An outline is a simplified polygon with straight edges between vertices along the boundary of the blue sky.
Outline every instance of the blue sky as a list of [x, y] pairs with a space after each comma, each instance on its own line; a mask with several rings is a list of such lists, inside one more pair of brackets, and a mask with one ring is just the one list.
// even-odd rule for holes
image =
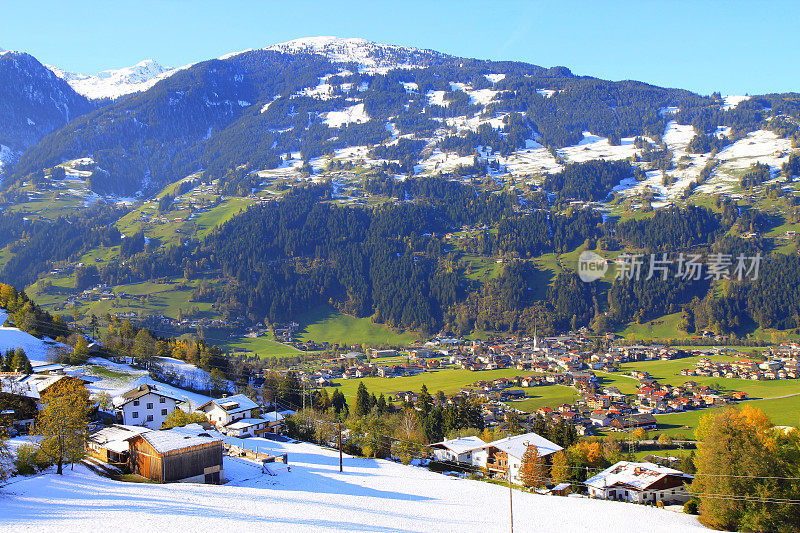
[[718, 89], [725, 94], [800, 91], [800, 33], [795, 29], [800, 18], [800, 2], [784, 1], [647, 0], [631, 1], [433, 1], [406, 0], [398, 2], [374, 0], [368, 2], [284, 0], [280, 2], [231, 0], [113, 1], [39, 1], [13, 2], [4, 0], [0, 22], [0, 48], [28, 51], [43, 62], [86, 74], [126, 66], [150, 57], [165, 65], [177, 66], [248, 48], [257, 48], [299, 37], [322, 35], [361, 37], [381, 42], [435, 49], [459, 56], [524, 61], [544, 66], [565, 65], [577, 73], [612, 79], [635, 79], [665, 86], [686, 88], [706, 94]]

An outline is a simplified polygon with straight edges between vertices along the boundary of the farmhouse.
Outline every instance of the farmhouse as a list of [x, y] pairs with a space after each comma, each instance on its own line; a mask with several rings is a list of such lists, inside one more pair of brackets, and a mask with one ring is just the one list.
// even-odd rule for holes
[[145, 432], [130, 439], [130, 464], [133, 472], [149, 479], [159, 482], [200, 482], [217, 484], [224, 480], [223, 459], [223, 444], [221, 439], [212, 437], [207, 433], [192, 435], [173, 430]]
[[621, 461], [586, 481], [590, 496], [598, 498], [650, 503], [658, 502], [669, 503], [684, 503], [690, 499], [684, 484], [689, 482], [694, 478], [680, 471], [646, 462], [641, 463]]
[[564, 449], [556, 444], [535, 433], [528, 433], [517, 436], [508, 437], [486, 444], [472, 452], [472, 464], [487, 469], [493, 477], [508, 478], [510, 472], [510, 478], [512, 482], [520, 483], [519, 472], [522, 462], [522, 457], [529, 446], [536, 446], [539, 457], [545, 457]]
[[652, 430], [657, 428], [657, 420], [652, 414], [646, 413], [641, 413], [639, 414], [632, 414], [615, 418], [613, 420], [610, 425], [613, 429], [620, 431], [626, 431], [642, 427], [647, 430]]
[[468, 437], [460, 437], [443, 441], [429, 445], [435, 459], [439, 461], [455, 462], [459, 463], [472, 464], [472, 451], [487, 444], [479, 437], [473, 436]]
[[278, 431], [283, 427], [284, 421], [280, 413], [277, 418], [273, 413], [265, 417], [258, 416], [258, 405], [246, 396], [241, 394], [212, 400], [201, 406], [197, 409], [204, 413], [210, 422], [216, 426], [223, 433], [237, 437], [246, 437], [257, 436], [274, 430]]
[[174, 411], [183, 400], [174, 397], [160, 390], [155, 385], [143, 384], [124, 393], [113, 400], [118, 420], [125, 425], [136, 425], [146, 427], [150, 429], [160, 429], [164, 421], [170, 413]]

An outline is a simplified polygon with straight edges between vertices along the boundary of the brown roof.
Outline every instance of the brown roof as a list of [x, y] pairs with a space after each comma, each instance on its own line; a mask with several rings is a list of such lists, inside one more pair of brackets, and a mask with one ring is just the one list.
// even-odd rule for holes
[[143, 384], [120, 395], [123, 400], [119, 405], [122, 405], [146, 395], [150, 393], [160, 396], [170, 398], [178, 402], [184, 402], [182, 400], [159, 390], [156, 387], [149, 384]]

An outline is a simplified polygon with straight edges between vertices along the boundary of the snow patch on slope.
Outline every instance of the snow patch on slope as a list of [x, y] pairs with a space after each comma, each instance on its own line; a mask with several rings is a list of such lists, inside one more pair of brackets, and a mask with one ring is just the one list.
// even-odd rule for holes
[[584, 138], [577, 145], [563, 148], [557, 152], [571, 162], [584, 162], [597, 159], [616, 160], [625, 159], [634, 155], [637, 151], [633, 144], [634, 138], [630, 137], [621, 139], [621, 144], [616, 146], [610, 145], [607, 138], [602, 138], [587, 131], [583, 131]]
[[152, 59], [148, 59], [129, 67], [113, 70], [102, 71], [96, 75], [89, 75], [68, 72], [56, 67], [48, 66], [54, 73], [69, 83], [75, 91], [91, 99], [108, 98], [115, 99], [128, 94], [145, 91], [161, 80], [166, 78], [178, 71], [186, 68], [190, 65], [179, 68], [173, 68], [163, 67]]
[[363, 102], [340, 111], [333, 111], [324, 114], [324, 123], [331, 127], [339, 127], [346, 124], [355, 123], [365, 123], [370, 119], [365, 110]]
[[724, 101], [723, 109], [728, 110], [736, 107], [742, 102], [750, 99], [751, 97], [748, 95], [728, 95], [723, 97], [723, 103]]

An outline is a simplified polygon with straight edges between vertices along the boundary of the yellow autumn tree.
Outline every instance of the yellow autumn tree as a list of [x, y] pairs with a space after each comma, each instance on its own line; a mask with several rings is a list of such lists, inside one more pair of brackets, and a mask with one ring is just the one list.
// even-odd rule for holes
[[774, 502], [800, 499], [800, 485], [789, 478], [797, 475], [798, 438], [796, 430], [789, 433], [776, 430], [767, 416], [757, 408], [747, 405], [741, 408], [729, 408], [703, 416], [696, 431], [698, 443], [695, 459], [696, 474], [690, 490], [699, 498], [700, 522], [715, 529], [758, 531], [800, 531], [800, 510], [797, 505], [779, 504]]
[[546, 466], [544, 460], [538, 453], [538, 448], [534, 445], [529, 445], [523, 455], [521, 465], [519, 471], [519, 479], [526, 488], [541, 487], [546, 480]]
[[551, 476], [553, 483], [560, 483], [570, 479], [570, 466], [566, 455], [563, 451], [559, 451], [552, 455]]
[[569, 450], [570, 454], [574, 458], [573, 462], [577, 464], [584, 464], [596, 467], [603, 458], [601, 443], [595, 440], [593, 441], [581, 441], [573, 445]]
[[57, 464], [57, 473], [62, 474], [63, 463], [68, 461], [73, 462], [81, 457], [85, 448], [85, 444], [88, 431], [88, 414], [89, 396], [87, 390], [79, 380], [69, 377], [65, 377], [58, 381], [46, 392], [41, 401], [42, 407], [37, 418], [36, 425], [37, 433], [42, 436], [41, 451], [51, 462]]

